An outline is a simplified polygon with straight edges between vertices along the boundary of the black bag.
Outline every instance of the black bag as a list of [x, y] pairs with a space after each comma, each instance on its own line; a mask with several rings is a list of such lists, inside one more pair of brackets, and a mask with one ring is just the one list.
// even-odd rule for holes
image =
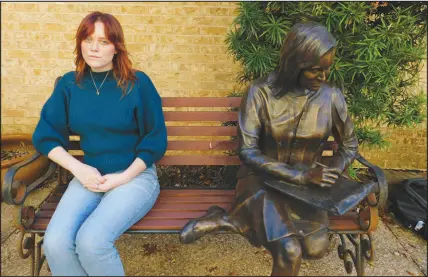
[[427, 179], [421, 178], [414, 178], [405, 180], [397, 185], [396, 191], [391, 198], [390, 210], [403, 225], [412, 229], [424, 237], [424, 239], [428, 240], [427, 215]]

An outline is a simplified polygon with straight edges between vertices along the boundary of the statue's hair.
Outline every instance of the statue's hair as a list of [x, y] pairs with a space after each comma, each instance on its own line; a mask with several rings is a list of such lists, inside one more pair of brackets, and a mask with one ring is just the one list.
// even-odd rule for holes
[[297, 86], [298, 78], [300, 73], [303, 69], [308, 68], [318, 63], [321, 57], [330, 50], [336, 46], [337, 42], [330, 32], [323, 25], [313, 22], [296, 23], [290, 30], [285, 39], [280, 52], [280, 58], [278, 66], [276, 70], [273, 82], [273, 87], [276, 88], [275, 93], [275, 97], [282, 97], [287, 91], [291, 90]]

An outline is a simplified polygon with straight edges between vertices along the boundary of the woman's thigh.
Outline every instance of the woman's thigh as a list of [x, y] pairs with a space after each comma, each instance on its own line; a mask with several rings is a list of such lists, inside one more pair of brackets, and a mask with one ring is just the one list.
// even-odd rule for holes
[[97, 207], [102, 198], [102, 193], [93, 192], [83, 187], [79, 180], [75, 178], [73, 178], [63, 195], [48, 225], [46, 232], [47, 237], [54, 235], [70, 240], [74, 240], [79, 229], [83, 223]]
[[154, 205], [159, 194], [160, 189], [155, 167], [152, 166], [140, 174], [131, 181], [112, 190], [106, 193], [99, 204], [82, 226], [79, 232], [79, 237], [85, 237], [85, 239], [91, 239], [92, 234], [94, 234], [94, 239], [113, 241], [135, 223], [147, 214]]

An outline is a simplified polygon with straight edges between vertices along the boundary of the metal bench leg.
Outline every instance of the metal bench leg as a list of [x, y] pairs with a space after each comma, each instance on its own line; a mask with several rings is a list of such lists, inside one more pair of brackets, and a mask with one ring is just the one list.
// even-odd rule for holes
[[23, 259], [26, 259], [31, 256], [31, 265], [30, 263], [31, 269], [30, 267], [31, 276], [34, 276], [35, 262], [35, 246], [36, 248], [35, 241], [35, 234], [31, 234], [31, 236], [29, 237], [24, 237], [27, 233], [23, 230], [20, 231], [20, 236], [18, 240], [17, 248], [19, 256]]
[[356, 246], [355, 244], [356, 254], [356, 260], [357, 258], [356, 264], [357, 276], [365, 276], [365, 272], [364, 268], [365, 264], [364, 261], [364, 256], [361, 242], [363, 238], [361, 234], [359, 244], [358, 242]]
[[[346, 236], [353, 245], [355, 249], [355, 252], [347, 248], [344, 234], [339, 234], [341, 242], [338, 247], [338, 252], [339, 258], [343, 260], [344, 262], [345, 269], [348, 274], [352, 273], [353, 265], [357, 272], [357, 276], [365, 276], [365, 259], [371, 261], [373, 260], [373, 255], [372, 240], [371, 233], [368, 234], [368, 239], [363, 238], [365, 234], [361, 234], [354, 236], [350, 234], [346, 234]], [[359, 236], [359, 242], [357, 240]]]
[[38, 243], [37, 241], [36, 249], [36, 253], [37, 253], [36, 257], [35, 270], [35, 275], [33, 276], [40, 276], [40, 274], [41, 268], [45, 260], [45, 255], [41, 253], [41, 249], [43, 242], [43, 237]]

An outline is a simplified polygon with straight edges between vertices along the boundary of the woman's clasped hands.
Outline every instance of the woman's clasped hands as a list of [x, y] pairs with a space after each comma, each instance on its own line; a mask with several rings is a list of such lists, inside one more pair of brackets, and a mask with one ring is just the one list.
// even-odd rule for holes
[[95, 168], [91, 166], [82, 163], [72, 170], [72, 174], [82, 183], [85, 188], [94, 192], [107, 192], [117, 187], [126, 183], [126, 177], [121, 173], [115, 173], [103, 175]]

